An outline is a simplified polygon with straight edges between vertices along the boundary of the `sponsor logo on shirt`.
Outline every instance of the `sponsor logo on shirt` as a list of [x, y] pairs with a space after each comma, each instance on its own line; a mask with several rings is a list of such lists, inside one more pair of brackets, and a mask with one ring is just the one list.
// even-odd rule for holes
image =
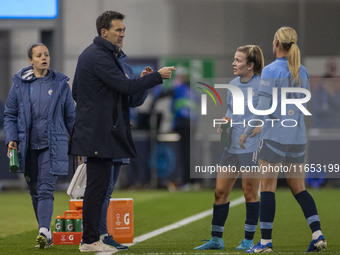
[[270, 82], [269, 81], [261, 80], [260, 83], [260, 85], [269, 86], [270, 86]]

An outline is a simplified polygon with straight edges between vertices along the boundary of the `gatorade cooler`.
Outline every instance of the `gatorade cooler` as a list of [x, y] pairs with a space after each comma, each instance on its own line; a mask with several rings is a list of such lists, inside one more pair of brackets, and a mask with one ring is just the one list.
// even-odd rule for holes
[[70, 199], [69, 204], [69, 209], [72, 210], [82, 210], [83, 206], [83, 199]]
[[53, 244], [56, 245], [79, 245], [81, 241], [82, 236], [82, 232], [77, 232], [73, 231], [73, 228], [67, 229], [68, 222], [72, 222], [73, 227], [74, 225], [74, 220], [78, 219], [80, 215], [81, 217], [82, 211], [80, 210], [68, 210], [64, 212], [63, 220], [64, 218], [65, 220], [65, 231], [63, 232], [53, 232]]
[[82, 237], [82, 232], [54, 232], [53, 235], [53, 245], [79, 245], [81, 241]]
[[110, 199], [110, 202], [108, 210], [107, 221], [108, 230], [109, 234], [113, 236], [113, 239], [119, 243], [132, 243], [134, 236], [134, 228], [133, 205], [133, 198], [121, 198], [119, 199]]
[[[113, 236], [114, 240], [120, 243], [132, 243], [134, 236], [134, 227], [133, 204], [133, 198], [121, 198], [119, 199], [110, 199], [110, 202], [107, 215], [107, 225], [109, 234]], [[70, 210], [82, 210], [83, 204], [83, 199], [70, 199], [69, 206]]]

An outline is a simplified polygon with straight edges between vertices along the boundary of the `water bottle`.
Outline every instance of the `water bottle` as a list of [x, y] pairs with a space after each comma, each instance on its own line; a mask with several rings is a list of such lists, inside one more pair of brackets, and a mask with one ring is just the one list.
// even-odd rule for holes
[[74, 216], [71, 214], [69, 214], [69, 215], [65, 217], [65, 232], [73, 232], [74, 230]]
[[11, 171], [15, 173], [16, 172], [18, 171], [19, 167], [19, 161], [17, 148], [13, 148], [15, 149], [10, 150], [9, 155], [10, 156], [9, 159], [9, 167]]
[[60, 215], [56, 217], [55, 224], [56, 232], [63, 232], [65, 228], [65, 219]]
[[83, 232], [83, 224], [82, 215], [78, 215], [74, 220], [74, 228], [75, 232]]

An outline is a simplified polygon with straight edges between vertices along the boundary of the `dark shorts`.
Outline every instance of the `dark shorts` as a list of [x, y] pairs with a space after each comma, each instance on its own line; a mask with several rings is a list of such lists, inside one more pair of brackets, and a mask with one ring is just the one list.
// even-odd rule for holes
[[279, 163], [283, 162], [292, 163], [304, 163], [305, 151], [305, 144], [281, 144], [271, 140], [268, 140], [264, 139], [266, 140], [261, 140], [259, 144], [259, 159], [269, 162], [274, 163]]
[[222, 166], [229, 166], [227, 165], [239, 167], [242, 166], [257, 166], [257, 157], [258, 151], [252, 152], [253, 153], [236, 154], [230, 153], [224, 150], [224, 152], [220, 160], [219, 165]]

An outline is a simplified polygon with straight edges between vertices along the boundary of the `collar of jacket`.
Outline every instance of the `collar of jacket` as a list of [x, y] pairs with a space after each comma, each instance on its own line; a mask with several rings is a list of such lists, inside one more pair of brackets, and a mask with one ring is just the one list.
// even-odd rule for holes
[[[13, 76], [13, 78], [17, 77], [20, 81], [29, 83], [37, 79], [38, 78], [33, 75], [32, 75], [28, 77], [23, 76], [23, 74], [30, 72], [33, 72], [33, 67], [31, 66], [27, 66], [29, 67], [22, 68], [22, 69], [18, 71], [18, 73]], [[46, 79], [50, 77], [52, 77], [52, 79], [54, 79], [58, 81], [62, 81], [66, 80], [66, 83], [69, 79], [69, 78], [63, 74], [60, 73], [52, 69], [47, 69], [49, 70], [48, 74], [44, 77], [42, 78]]]
[[94, 38], [94, 43], [109, 50], [111, 52], [116, 55], [119, 53], [119, 48], [103, 38], [99, 36], [98, 36]]
[[127, 55], [122, 51], [124, 50], [120, 50], [118, 54], [118, 59], [121, 61], [126, 61], [128, 59]]

